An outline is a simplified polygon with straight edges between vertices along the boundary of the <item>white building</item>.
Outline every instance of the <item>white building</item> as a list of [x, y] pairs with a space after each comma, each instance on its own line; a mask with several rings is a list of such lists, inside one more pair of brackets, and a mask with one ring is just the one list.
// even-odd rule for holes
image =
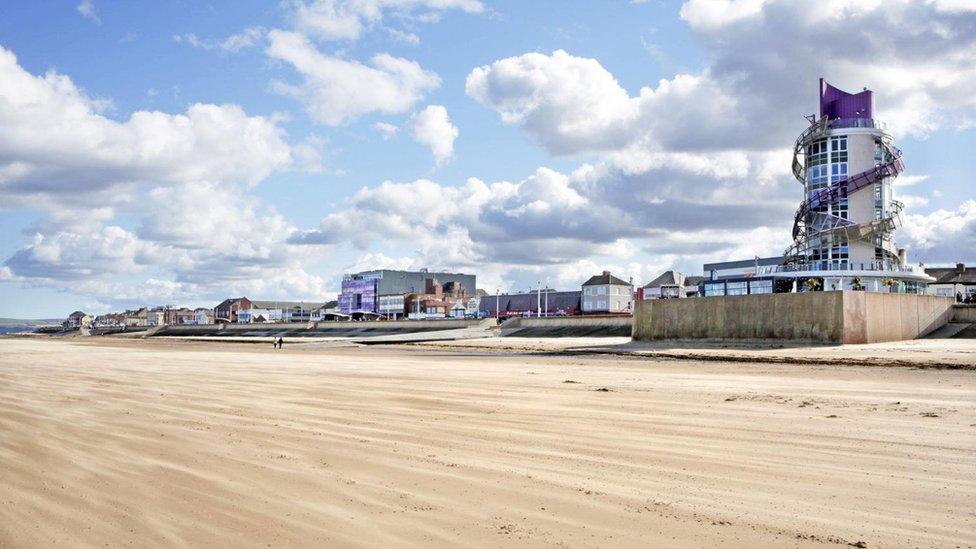
[[820, 118], [809, 117], [810, 125], [797, 139], [794, 146], [793, 173], [803, 186], [804, 197], [796, 213], [793, 231], [794, 244], [785, 252], [784, 265], [762, 269], [759, 273], [813, 280], [824, 289], [886, 291], [921, 293], [927, 283], [934, 280], [921, 269], [908, 266], [906, 251], [897, 247], [893, 237], [895, 230], [902, 225], [903, 204], [893, 198], [893, 180], [905, 169], [901, 151], [895, 147], [885, 125], [873, 117], [873, 92], [866, 89], [854, 95], [835, 88], [820, 79]]
[[703, 281], [704, 277], [698, 276], [688, 276], [676, 271], [669, 270], [660, 275], [642, 288], [641, 299], [664, 299], [694, 297], [698, 296], [699, 292], [699, 286]]
[[603, 273], [592, 277], [582, 284], [582, 314], [611, 313], [628, 313], [632, 312], [633, 294], [633, 285], [614, 276], [608, 271], [603, 271]]

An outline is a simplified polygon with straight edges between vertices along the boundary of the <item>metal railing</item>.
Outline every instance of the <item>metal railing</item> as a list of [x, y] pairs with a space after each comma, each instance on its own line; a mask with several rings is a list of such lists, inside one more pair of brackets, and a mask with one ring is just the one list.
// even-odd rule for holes
[[921, 268], [884, 261], [864, 263], [859, 263], [824, 261], [813, 261], [786, 265], [760, 266], [757, 275], [770, 275], [780, 273], [788, 273], [824, 271], [848, 272], [853, 271], [884, 272], [909, 273], [918, 273], [923, 272]]

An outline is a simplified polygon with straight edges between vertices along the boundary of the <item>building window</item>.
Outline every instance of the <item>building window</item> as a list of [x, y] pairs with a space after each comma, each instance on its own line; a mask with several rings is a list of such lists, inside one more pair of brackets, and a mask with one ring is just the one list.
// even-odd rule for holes
[[807, 147], [807, 154], [806, 156], [808, 168], [819, 165], [828, 163], [827, 148], [827, 144], [826, 140], [820, 140], [813, 143]]
[[835, 136], [831, 138], [831, 162], [834, 163], [842, 162], [846, 163], [848, 161], [847, 136]]
[[716, 283], [705, 283], [704, 288], [705, 296], [725, 296], [725, 284], [721, 282]]
[[757, 280], [753, 281], [749, 281], [749, 294], [766, 294], [773, 293], [772, 282], [771, 280]]
[[603, 286], [599, 286], [597, 289], [598, 296], [599, 295], [606, 295], [607, 293], [607, 287]]
[[748, 282], [742, 281], [744, 282], [726, 282], [726, 295], [744, 295], [748, 294]]

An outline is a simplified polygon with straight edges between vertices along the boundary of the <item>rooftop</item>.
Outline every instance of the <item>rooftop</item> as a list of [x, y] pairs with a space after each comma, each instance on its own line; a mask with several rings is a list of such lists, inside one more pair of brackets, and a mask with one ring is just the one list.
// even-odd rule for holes
[[630, 283], [614, 276], [608, 271], [603, 271], [602, 275], [595, 275], [582, 284], [582, 286], [607, 285], [617, 285], [630, 286]]
[[926, 268], [925, 273], [936, 279], [932, 284], [957, 284], [976, 285], [976, 267], [966, 267], [964, 264], [960, 263], [953, 267], [937, 268]]

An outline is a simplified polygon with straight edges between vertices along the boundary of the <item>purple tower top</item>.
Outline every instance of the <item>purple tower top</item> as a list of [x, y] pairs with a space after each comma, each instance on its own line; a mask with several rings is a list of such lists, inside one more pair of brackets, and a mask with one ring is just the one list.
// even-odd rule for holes
[[820, 83], [820, 117], [826, 116], [830, 119], [841, 118], [873, 118], [873, 92], [866, 89], [858, 94], [851, 94], [834, 87], [821, 78]]

